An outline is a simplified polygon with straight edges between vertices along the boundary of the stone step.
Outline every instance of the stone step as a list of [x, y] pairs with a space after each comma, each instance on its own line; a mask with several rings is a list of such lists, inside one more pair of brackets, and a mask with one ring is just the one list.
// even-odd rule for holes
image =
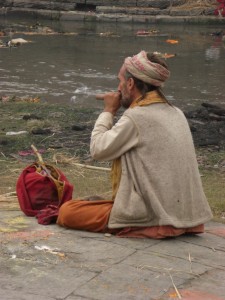
[[89, 0], [82, 0], [78, 1], [74, 1], [78, 4], [78, 3], [82, 3], [87, 5], [102, 6], [122, 7], [149, 7], [153, 8], [164, 9], [170, 7], [171, 5], [176, 6], [186, 3], [186, 0], [137, 0]]
[[71, 0], [58, 1], [36, 0], [0, 0], [0, 7], [14, 7], [38, 9], [43, 9], [66, 10], [81, 10], [90, 9], [94, 10], [98, 7], [104, 7], [104, 6], [113, 8], [117, 7], [136, 8], [145, 8], [164, 9], [168, 8], [172, 6], [175, 7], [184, 4], [187, 0], [172, 0], [174, 1], [168, 0], [79, 0], [75, 1]]
[[169, 14], [169, 10], [165, 9], [163, 10], [154, 8], [144, 7], [140, 8], [134, 7], [115, 7], [101, 6], [97, 6], [96, 9], [96, 13], [113, 14], [121, 14], [140, 15], [157, 15], [163, 12], [163, 14]]
[[138, 15], [160, 15], [181, 16], [189, 16], [210, 15], [214, 15], [214, 12], [215, 8], [207, 7], [186, 9], [182, 9], [177, 7], [173, 7], [164, 9], [155, 8], [147, 7], [119, 7], [101, 6], [97, 6], [96, 9], [96, 13], [103, 14], [117, 14]]
[[21, 8], [28, 9], [26, 8], [35, 9], [54, 10], [64, 10], [68, 11], [71, 10], [71, 11], [75, 10], [76, 6], [75, 7], [74, 1], [70, 0], [64, 1], [57, 1], [37, 0], [0, 0], [0, 7], [8, 7]]
[[[0, 0], [0, 13], [4, 14], [9, 11], [13, 14], [16, 14], [16, 11], [29, 13], [34, 14], [36, 13], [40, 15], [47, 16], [52, 14], [52, 18], [55, 17], [60, 18], [60, 14], [64, 19], [65, 13], [69, 12], [66, 16], [67, 19], [81, 18], [96, 19], [107, 19], [112, 20], [120, 18], [122, 20], [122, 16], [126, 21], [128, 17], [132, 22], [136, 18], [138, 22], [140, 17], [146, 18], [147, 16], [150, 18], [165, 17], [178, 17], [182, 18], [183, 16], [190, 17], [197, 16], [195, 17], [207, 16], [211, 17], [214, 16], [214, 12], [219, 3], [215, 0], [210, 0], [206, 3], [202, 1], [174, 0], [75, 0], [66, 0], [62, 1], [58, 0], [53, 1], [43, 0]], [[220, 17], [217, 21], [221, 21]], [[86, 14], [90, 14], [87, 17]]]

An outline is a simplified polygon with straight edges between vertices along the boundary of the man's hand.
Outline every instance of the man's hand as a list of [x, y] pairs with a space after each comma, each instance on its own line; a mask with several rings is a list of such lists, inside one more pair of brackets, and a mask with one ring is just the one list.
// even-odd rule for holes
[[109, 112], [115, 115], [117, 111], [118, 111], [121, 106], [120, 100], [121, 98], [121, 93], [119, 92], [109, 92], [105, 94], [97, 95], [96, 98], [99, 99], [104, 100], [104, 112]]

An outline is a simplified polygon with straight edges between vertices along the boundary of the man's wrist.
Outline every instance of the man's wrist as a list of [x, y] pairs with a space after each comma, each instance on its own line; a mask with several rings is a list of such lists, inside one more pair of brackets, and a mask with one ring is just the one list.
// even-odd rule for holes
[[117, 111], [109, 109], [106, 109], [106, 108], [102, 111], [104, 112], [108, 112], [112, 114], [114, 116], [115, 115]]

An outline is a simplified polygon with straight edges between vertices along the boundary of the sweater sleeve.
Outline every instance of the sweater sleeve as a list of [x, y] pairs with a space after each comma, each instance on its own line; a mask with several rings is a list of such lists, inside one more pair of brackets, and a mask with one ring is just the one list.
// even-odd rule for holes
[[127, 116], [122, 116], [117, 123], [113, 127], [113, 115], [108, 112], [102, 112], [99, 116], [95, 124], [91, 137], [90, 150], [91, 154], [94, 159], [103, 160], [112, 160], [119, 157], [126, 152], [138, 144], [139, 136], [137, 128], [132, 120]]

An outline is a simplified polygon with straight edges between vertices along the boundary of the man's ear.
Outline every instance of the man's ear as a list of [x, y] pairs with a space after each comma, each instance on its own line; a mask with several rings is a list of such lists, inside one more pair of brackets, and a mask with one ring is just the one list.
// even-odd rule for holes
[[134, 80], [131, 76], [128, 80], [128, 85], [129, 89], [132, 89], [134, 86]]

